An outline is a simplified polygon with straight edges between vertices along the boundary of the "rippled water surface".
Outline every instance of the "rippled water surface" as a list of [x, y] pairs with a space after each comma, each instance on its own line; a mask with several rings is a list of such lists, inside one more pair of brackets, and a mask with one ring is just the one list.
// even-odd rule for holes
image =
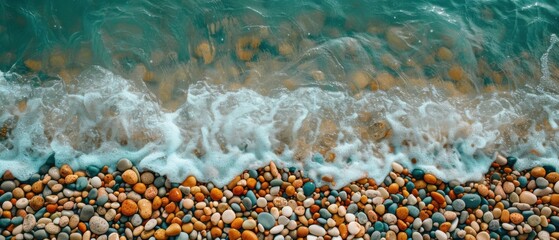
[[519, 168], [541, 165], [559, 166], [559, 74], [558, 3], [553, 1], [182, 1], [137, 1], [122, 3], [111, 1], [4, 1], [0, 4], [0, 172], [10, 169], [19, 178], [29, 178], [50, 157], [58, 165], [67, 163], [77, 168], [115, 164], [119, 158], [128, 157], [141, 167], [153, 170], [179, 181], [190, 175], [222, 185], [245, 169], [263, 166], [272, 159], [281, 166], [293, 166], [303, 169], [321, 184], [340, 186], [365, 175], [381, 181], [389, 171], [391, 162], [398, 161], [411, 169], [421, 168], [447, 180], [465, 181], [480, 178], [497, 153], [519, 157]]

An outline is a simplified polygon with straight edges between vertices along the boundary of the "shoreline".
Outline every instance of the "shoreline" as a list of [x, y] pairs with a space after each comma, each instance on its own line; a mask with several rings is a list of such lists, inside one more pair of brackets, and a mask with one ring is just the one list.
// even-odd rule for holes
[[0, 239], [129, 239], [297, 239], [492, 239], [559, 239], [559, 173], [551, 167], [538, 167], [523, 171], [514, 170], [515, 158], [498, 156], [486, 173], [484, 180], [460, 184], [454, 181], [445, 182], [419, 169], [410, 172], [401, 165], [393, 162], [392, 170], [382, 183], [377, 183], [372, 179], [361, 179], [337, 190], [332, 190], [327, 186], [318, 187], [300, 171], [293, 168], [278, 169], [274, 163], [256, 170], [247, 170], [222, 188], [217, 188], [211, 183], [202, 183], [189, 176], [180, 184], [172, 183], [164, 177], [149, 171], [140, 172], [126, 159], [120, 160], [115, 171], [109, 172], [107, 167], [100, 169], [91, 167], [84, 171], [74, 171], [67, 165], [41, 168], [40, 173], [27, 181], [20, 182], [7, 171], [0, 182], [0, 202], [2, 209], [0, 220]]

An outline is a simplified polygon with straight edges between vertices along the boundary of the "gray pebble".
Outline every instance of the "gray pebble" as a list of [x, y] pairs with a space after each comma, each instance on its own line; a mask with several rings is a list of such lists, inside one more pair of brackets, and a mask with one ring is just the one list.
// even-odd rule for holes
[[456, 199], [452, 202], [452, 206], [455, 211], [460, 211], [464, 210], [466, 205], [465, 206], [465, 202], [461, 199]]
[[120, 159], [117, 164], [117, 169], [122, 172], [129, 169], [133, 166], [131, 161], [129, 159], [123, 158], [124, 159]]
[[96, 234], [103, 234], [107, 232], [109, 228], [109, 226], [108, 222], [104, 219], [100, 217], [96, 216], [94, 216], [90, 219], [89, 224], [91, 232], [95, 233]]
[[0, 189], [1, 189], [5, 192], [10, 192], [17, 187], [16, 186], [16, 185], [14, 181], [5, 181], [0, 185]]
[[135, 214], [131, 217], [130, 221], [134, 227], [135, 227], [139, 226], [142, 222], [143, 221], [139, 214]]
[[81, 210], [80, 215], [80, 221], [88, 221], [93, 217], [95, 210], [93, 206], [89, 205], [85, 205]]

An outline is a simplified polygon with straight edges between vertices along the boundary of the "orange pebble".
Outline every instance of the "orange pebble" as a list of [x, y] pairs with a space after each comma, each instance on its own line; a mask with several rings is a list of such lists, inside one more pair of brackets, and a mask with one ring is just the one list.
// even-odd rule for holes
[[197, 202], [201, 202], [205, 200], [205, 195], [203, 193], [199, 192], [195, 194], [195, 199]]
[[141, 194], [145, 193], [146, 189], [146, 188], [145, 184], [141, 183], [138, 183], [133, 186], [133, 189], [136, 193]]
[[223, 196], [223, 192], [218, 188], [214, 187], [210, 192], [210, 197], [215, 201], [219, 201], [221, 200]]
[[124, 215], [127, 216], [131, 216], [135, 214], [138, 210], [138, 208], [137, 203], [130, 199], [125, 199], [120, 208], [120, 212]]
[[177, 202], [179, 202], [183, 197], [182, 193], [178, 188], [174, 188], [170, 190], [168, 196], [170, 201]]
[[250, 189], [254, 189], [256, 185], [257, 182], [256, 179], [252, 178], [248, 178], [246, 181], [247, 183], [247, 187]]
[[428, 173], [424, 175], [424, 179], [426, 183], [431, 184], [436, 184], [437, 180], [437, 178], [433, 175]]
[[194, 176], [190, 176], [186, 178], [182, 183], [183, 186], [191, 187], [196, 186], [197, 182], [196, 178]]
[[165, 210], [167, 213], [171, 213], [174, 212], [175, 208], [176, 210], [176, 206], [175, 202], [172, 202], [170, 203], [165, 206]]
[[243, 194], [244, 190], [245, 189], [241, 186], [235, 186], [232, 191], [234, 195], [239, 196]]
[[235, 218], [231, 224], [231, 227], [234, 229], [241, 229], [242, 225], [242, 223], [245, 221], [241, 218], [236, 218], [236, 220]]
[[445, 203], [445, 199], [444, 196], [437, 192], [431, 192], [431, 196], [437, 203], [441, 204]]

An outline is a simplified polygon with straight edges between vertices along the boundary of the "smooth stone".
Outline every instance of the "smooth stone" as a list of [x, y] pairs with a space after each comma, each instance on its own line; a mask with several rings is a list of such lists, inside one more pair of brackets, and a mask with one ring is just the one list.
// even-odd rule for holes
[[58, 234], [60, 231], [60, 227], [57, 225], [51, 222], [51, 223], [46, 224], [45, 229], [47, 233], [51, 234], [55, 235], [53, 234]]
[[132, 168], [133, 164], [132, 163], [129, 159], [123, 158], [124, 159], [120, 159], [117, 164], [117, 168], [120, 172], [124, 172], [124, 171], [129, 169]]
[[440, 230], [436, 230], [435, 233], [436, 238], [439, 240], [447, 240], [448, 238], [445, 232], [444, 232]]
[[228, 209], [224, 211], [221, 217], [222, 217], [223, 222], [226, 224], [230, 224], [236, 217], [234, 210]]
[[383, 221], [390, 225], [392, 225], [396, 224], [397, 220], [398, 220], [396, 216], [396, 215], [389, 213], [385, 213], [383, 216]]
[[360, 227], [361, 227], [359, 223], [355, 222], [351, 222], [347, 225], [347, 229], [348, 231], [351, 235], [355, 235], [360, 232]]
[[146, 231], [149, 231], [155, 228], [157, 224], [157, 220], [155, 219], [149, 219], [151, 220], [147, 221], [144, 227], [145, 232]]
[[88, 221], [93, 217], [95, 210], [93, 206], [89, 205], [85, 205], [81, 210], [79, 217], [80, 221]]
[[542, 177], [540, 177], [536, 179], [536, 186], [537, 184], [538, 188], [541, 188], [542, 189], [547, 187], [549, 183], [550, 182], [546, 179]]
[[91, 232], [95, 233], [96, 234], [103, 234], [107, 232], [109, 228], [109, 226], [108, 222], [104, 219], [98, 216], [94, 216], [89, 219], [89, 225]]
[[311, 194], [315, 191], [316, 187], [314, 183], [309, 181], [310, 182], [305, 183], [303, 186], [303, 191], [306, 197], [307, 196], [311, 196]]
[[24, 217], [23, 222], [23, 230], [24, 232], [28, 232], [32, 231], [35, 227], [37, 222], [35, 216], [32, 214], [28, 214]]
[[526, 203], [532, 205], [536, 203], [537, 202], [537, 198], [533, 193], [526, 191], [524, 191], [520, 194], [519, 199], [521, 203]]
[[461, 199], [465, 202], [465, 206], [468, 208], [477, 208], [481, 203], [481, 198], [479, 195], [475, 194], [464, 194], [463, 198]]
[[322, 226], [318, 225], [312, 225], [308, 227], [310, 234], [317, 236], [322, 236], [326, 235], [326, 231]]
[[43, 239], [48, 238], [48, 233], [43, 229], [39, 229], [41, 230], [34, 231], [33, 234], [34, 238], [37, 239]]
[[266, 212], [263, 212], [259, 214], [257, 218], [258, 223], [262, 224], [263, 228], [267, 230], [271, 229], [275, 224], [275, 219], [270, 213]]
[[242, 224], [242, 228], [244, 229], [246, 229], [250, 230], [255, 228], [256, 226], [256, 221], [255, 221], [252, 219], [249, 219], [245, 220]]
[[76, 182], [76, 190], [80, 191], [84, 190], [87, 186], [88, 182], [88, 179], [85, 177], [79, 177]]
[[89, 182], [92, 186], [94, 188], [100, 188], [102, 185], [102, 180], [98, 177], [96, 176], [92, 178], [89, 181]]
[[251, 208], [252, 210], [253, 205], [252, 201], [248, 198], [243, 198], [242, 202], [246, 209], [250, 210]]
[[464, 201], [465, 200], [460, 199], [456, 199], [452, 202], [452, 206], [455, 211], [461, 211], [465, 209], [466, 205]]
[[530, 215], [532, 216], [528, 217], [527, 222], [530, 226], [534, 227], [540, 224], [541, 220], [539, 216], [537, 215]]
[[14, 181], [5, 181], [0, 185], [0, 189], [1, 189], [5, 192], [10, 192], [17, 187], [16, 186], [16, 185]]
[[[289, 206], [284, 206], [281, 211], [283, 216], [290, 217], [293, 213], [293, 209]], [[329, 205], [332, 206], [338, 206], [335, 204], [331, 204], [333, 205]], [[337, 212], [337, 207], [336, 210], [334, 213]], [[330, 207], [329, 208], [330, 210]]]

